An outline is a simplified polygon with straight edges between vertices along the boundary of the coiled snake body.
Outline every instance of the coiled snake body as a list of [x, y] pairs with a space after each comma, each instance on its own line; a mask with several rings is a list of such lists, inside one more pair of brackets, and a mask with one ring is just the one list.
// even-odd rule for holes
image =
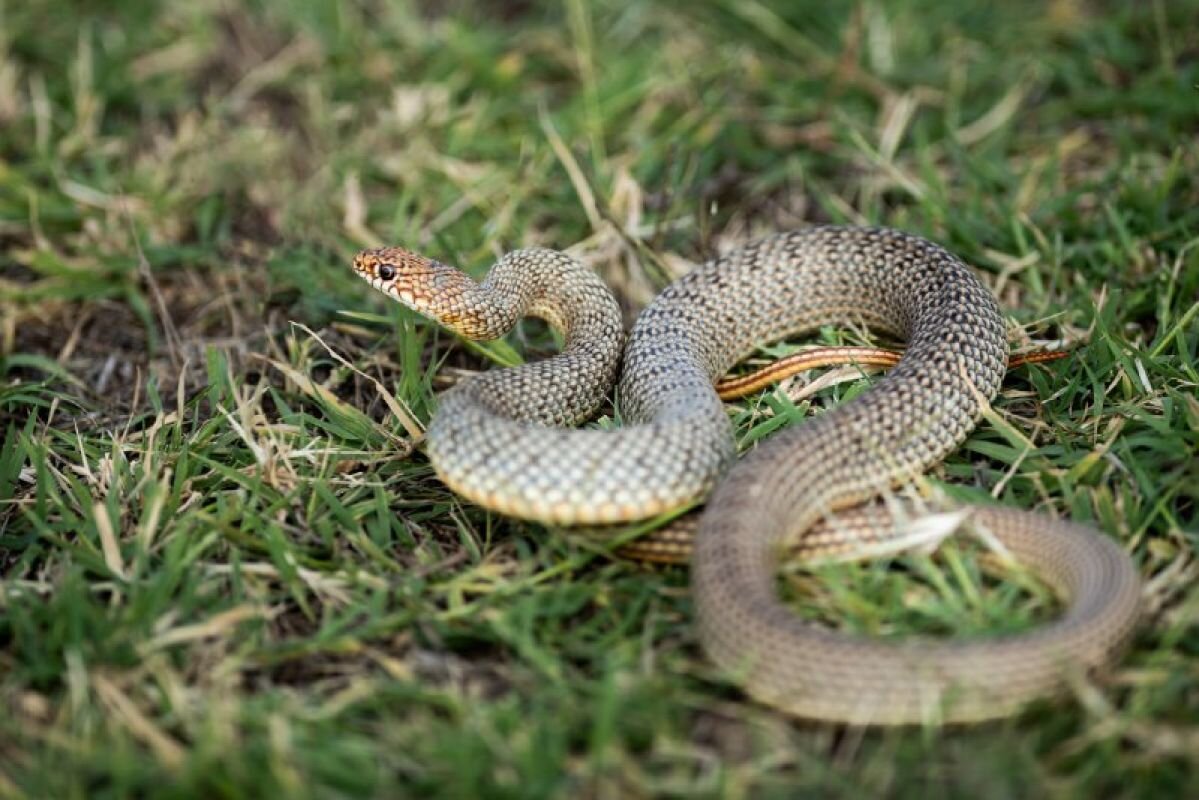
[[[445, 393], [428, 432], [428, 455], [442, 480], [474, 502], [513, 516], [563, 525], [609, 523], [647, 518], [710, 497], [698, 525], [692, 557], [692, 585], [701, 641], [708, 655], [754, 697], [800, 716], [867, 724], [979, 720], [1011, 713], [1031, 699], [1058, 690], [1076, 673], [1107, 665], [1129, 641], [1138, 617], [1140, 586], [1137, 570], [1115, 542], [1079, 526], [1002, 508], [974, 508], [972, 523], [989, 531], [1013, 556], [1049, 582], [1069, 604], [1061, 618], [1028, 633], [958, 642], [888, 642], [831, 631], [797, 619], [779, 600], [773, 583], [778, 551], [786, 543], [811, 541], [808, 556], [890, 538], [894, 525], [872, 513], [858, 513], [852, 524], [838, 525], [837, 510], [860, 504], [925, 471], [961, 443], [999, 387], [1008, 356], [1003, 321], [993, 296], [958, 258], [927, 240], [884, 228], [823, 227], [767, 237], [704, 265], [670, 285], [640, 314], [628, 338], [617, 397], [625, 427], [616, 430], [566, 429], [595, 413], [617, 375], [623, 339], [619, 307], [597, 276], [564, 254], [546, 250], [520, 250], [503, 257], [480, 285], [453, 268], [398, 247], [364, 251], [354, 260], [355, 271], [379, 290], [468, 337], [502, 336], [522, 314], [540, 315], [565, 334], [563, 352], [543, 361], [475, 376]], [[773, 436], [736, 463], [731, 424], [712, 384], [762, 343], [829, 325], [858, 323], [908, 341], [900, 363], [854, 400]]]

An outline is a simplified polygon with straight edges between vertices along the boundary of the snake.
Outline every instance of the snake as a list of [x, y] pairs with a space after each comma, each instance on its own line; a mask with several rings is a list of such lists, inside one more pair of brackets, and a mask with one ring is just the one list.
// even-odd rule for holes
[[[781, 598], [776, 583], [780, 558], [788, 547], [816, 559], [896, 539], [904, 526], [877, 502], [916, 480], [965, 441], [999, 390], [1009, 357], [1005, 321], [996, 299], [966, 263], [943, 247], [912, 234], [881, 227], [819, 226], [763, 237], [709, 260], [671, 283], [641, 311], [626, 337], [620, 304], [597, 274], [566, 253], [538, 247], [503, 254], [480, 282], [454, 267], [404, 247], [376, 247], [356, 254], [352, 270], [376, 289], [463, 337], [480, 341], [502, 336], [524, 316], [540, 317], [561, 334], [561, 351], [540, 360], [474, 374], [441, 394], [426, 434], [426, 453], [438, 477], [459, 496], [502, 514], [551, 526], [614, 526], [704, 504], [691, 533], [670, 545], [689, 554], [691, 591], [699, 643], [720, 673], [754, 699], [799, 718], [878, 726], [978, 722], [1017, 713], [1033, 700], [1067, 692], [1078, 681], [1109, 670], [1130, 644], [1142, 612], [1141, 577], [1129, 554], [1113, 539], [1081, 524], [1002, 506], [967, 506], [961, 512], [1000, 552], [1045, 581], [1062, 602], [1059, 615], [1026, 631], [958, 639], [927, 636], [886, 638], [839, 630], [800, 618]], [[738, 459], [733, 423], [713, 384], [766, 343], [839, 325], [860, 326], [907, 343], [896, 365], [850, 400], [771, 434]], [[594, 417], [614, 387], [619, 427], [574, 427]]]

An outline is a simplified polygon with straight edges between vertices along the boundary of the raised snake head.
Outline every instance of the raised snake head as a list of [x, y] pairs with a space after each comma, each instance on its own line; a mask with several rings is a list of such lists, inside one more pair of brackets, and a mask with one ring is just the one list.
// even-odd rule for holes
[[476, 295], [478, 286], [471, 278], [458, 269], [404, 248], [393, 246], [360, 251], [354, 258], [352, 266], [355, 273], [377, 290], [406, 306], [469, 338], [494, 338], [493, 327], [481, 314]]

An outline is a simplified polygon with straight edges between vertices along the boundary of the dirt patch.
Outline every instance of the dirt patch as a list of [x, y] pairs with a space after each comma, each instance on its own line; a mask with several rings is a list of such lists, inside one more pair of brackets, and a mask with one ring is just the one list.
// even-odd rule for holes
[[[213, 347], [240, 363], [248, 353], [260, 350], [267, 336], [288, 326], [282, 311], [265, 306], [269, 286], [259, 270], [234, 269], [220, 273], [185, 270], [161, 275], [130, 289], [131, 299], [91, 299], [83, 301], [51, 301], [5, 308], [0, 322], [10, 333], [8, 352], [32, 355], [53, 362], [71, 377], [50, 377], [73, 384], [72, 392], [106, 414], [133, 413], [144, 402], [146, 381], [152, 378], [163, 395], [172, 397], [180, 387], [188, 397], [206, 385], [206, 351]], [[10, 368], [5, 379], [18, 383], [39, 382], [47, 379], [47, 371], [31, 363]]]

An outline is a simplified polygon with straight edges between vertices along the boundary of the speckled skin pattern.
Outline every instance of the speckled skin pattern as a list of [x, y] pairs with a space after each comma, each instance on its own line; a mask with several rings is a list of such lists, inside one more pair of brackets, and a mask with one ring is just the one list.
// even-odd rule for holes
[[[1008, 359], [1003, 319], [993, 297], [958, 258], [928, 241], [886, 228], [822, 227], [768, 237], [706, 264], [669, 286], [641, 313], [626, 343], [618, 397], [625, 428], [605, 431], [561, 429], [590, 417], [605, 395], [621, 362], [620, 309], [597, 276], [563, 254], [544, 249], [507, 254], [479, 285], [457, 270], [398, 247], [364, 251], [354, 261], [356, 272], [381, 291], [469, 337], [498, 337], [524, 314], [540, 315], [565, 333], [563, 353], [543, 361], [470, 378], [445, 394], [428, 433], [428, 454], [441, 479], [465, 497], [506, 514], [553, 524], [596, 524], [641, 519], [711, 496], [694, 538], [692, 580], [701, 640], [707, 653], [754, 697], [804, 717], [868, 724], [971, 721], [1009, 714], [1032, 699], [1061, 689], [1072, 672], [1101, 668], [1115, 658], [1131, 637], [1139, 612], [1140, 582], [1135, 566], [1115, 543], [1085, 528], [997, 508], [974, 509], [971, 520], [1056, 588], [1070, 606], [1060, 619], [1027, 634], [963, 642], [887, 642], [830, 631], [797, 619], [776, 597], [774, 575], [779, 551], [818, 527], [821, 545], [806, 548], [806, 557], [841, 552], [856, 542], [885, 540], [895, 528], [885, 520], [838, 526], [835, 511], [862, 503], [925, 471], [961, 443], [998, 389]], [[861, 324], [909, 342], [900, 364], [854, 400], [775, 435], [735, 464], [731, 425], [712, 384], [759, 345], [827, 324]]]

